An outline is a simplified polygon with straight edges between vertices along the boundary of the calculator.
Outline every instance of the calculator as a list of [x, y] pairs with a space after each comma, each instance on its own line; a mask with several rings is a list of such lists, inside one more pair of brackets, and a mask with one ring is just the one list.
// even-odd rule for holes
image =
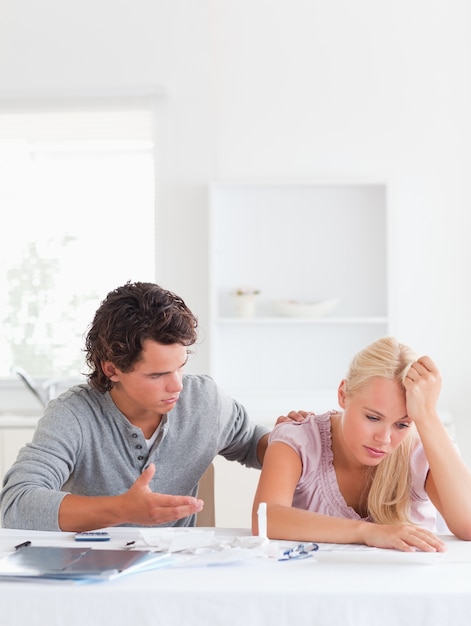
[[105, 531], [89, 531], [85, 532], [80, 532], [75, 534], [75, 541], [109, 541], [110, 537], [109, 533]]

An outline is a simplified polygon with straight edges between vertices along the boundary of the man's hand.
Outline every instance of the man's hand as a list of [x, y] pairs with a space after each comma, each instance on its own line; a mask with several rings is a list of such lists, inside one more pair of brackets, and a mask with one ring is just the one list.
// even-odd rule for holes
[[125, 502], [126, 517], [128, 522], [143, 525], [155, 525], [179, 519], [201, 511], [204, 504], [202, 500], [189, 496], [179, 496], [156, 493], [151, 490], [149, 486], [151, 480], [155, 473], [155, 464], [150, 464], [127, 492], [122, 497]]
[[306, 417], [313, 413], [301, 410], [297, 411], [292, 410], [285, 416], [279, 416], [276, 421], [276, 425], [286, 422], [303, 422]]
[[[284, 422], [303, 422], [306, 416], [313, 413], [304, 411], [290, 411], [287, 416], [279, 416], [275, 424], [276, 425], [280, 424]], [[268, 442], [268, 435], [264, 435], [259, 441], [257, 449], [257, 455], [260, 462], [262, 465]]]
[[180, 519], [199, 512], [203, 509], [204, 501], [190, 496], [179, 496], [156, 493], [151, 490], [149, 484], [155, 472], [155, 464], [150, 464], [142, 473], [127, 492], [117, 496], [85, 496], [70, 494], [63, 498], [59, 511], [59, 525], [61, 530], [77, 532], [94, 530], [100, 528], [125, 524], [133, 524], [145, 526], [155, 525]]

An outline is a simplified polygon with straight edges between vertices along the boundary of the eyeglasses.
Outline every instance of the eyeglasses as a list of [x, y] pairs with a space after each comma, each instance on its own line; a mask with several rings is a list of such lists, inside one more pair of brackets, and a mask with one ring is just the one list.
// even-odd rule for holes
[[319, 548], [318, 544], [314, 543], [301, 543], [296, 546], [284, 551], [283, 556], [278, 559], [280, 561], [297, 560], [311, 557], [313, 552], [317, 551]]

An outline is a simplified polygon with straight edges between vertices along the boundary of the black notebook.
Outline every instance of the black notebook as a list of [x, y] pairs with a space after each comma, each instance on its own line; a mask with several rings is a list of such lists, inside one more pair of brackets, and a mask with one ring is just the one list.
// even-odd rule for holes
[[171, 556], [166, 553], [158, 553], [146, 550], [95, 549], [83, 547], [61, 547], [27, 546], [0, 560], [0, 580], [11, 579], [17, 580], [22, 579], [32, 580], [47, 579], [82, 581], [89, 581], [108, 580], [124, 574], [136, 573], [171, 565], [173, 561]]

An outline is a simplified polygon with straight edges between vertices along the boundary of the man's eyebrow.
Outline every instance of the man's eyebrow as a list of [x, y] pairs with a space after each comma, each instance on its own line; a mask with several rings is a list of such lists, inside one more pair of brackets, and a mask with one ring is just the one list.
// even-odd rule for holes
[[[149, 375], [152, 376], [160, 376], [165, 375], [170, 373], [170, 371], [166, 371], [162, 372], [150, 372]], [[188, 360], [188, 354], [185, 360], [177, 369], [177, 370], [182, 368], [187, 364]]]

